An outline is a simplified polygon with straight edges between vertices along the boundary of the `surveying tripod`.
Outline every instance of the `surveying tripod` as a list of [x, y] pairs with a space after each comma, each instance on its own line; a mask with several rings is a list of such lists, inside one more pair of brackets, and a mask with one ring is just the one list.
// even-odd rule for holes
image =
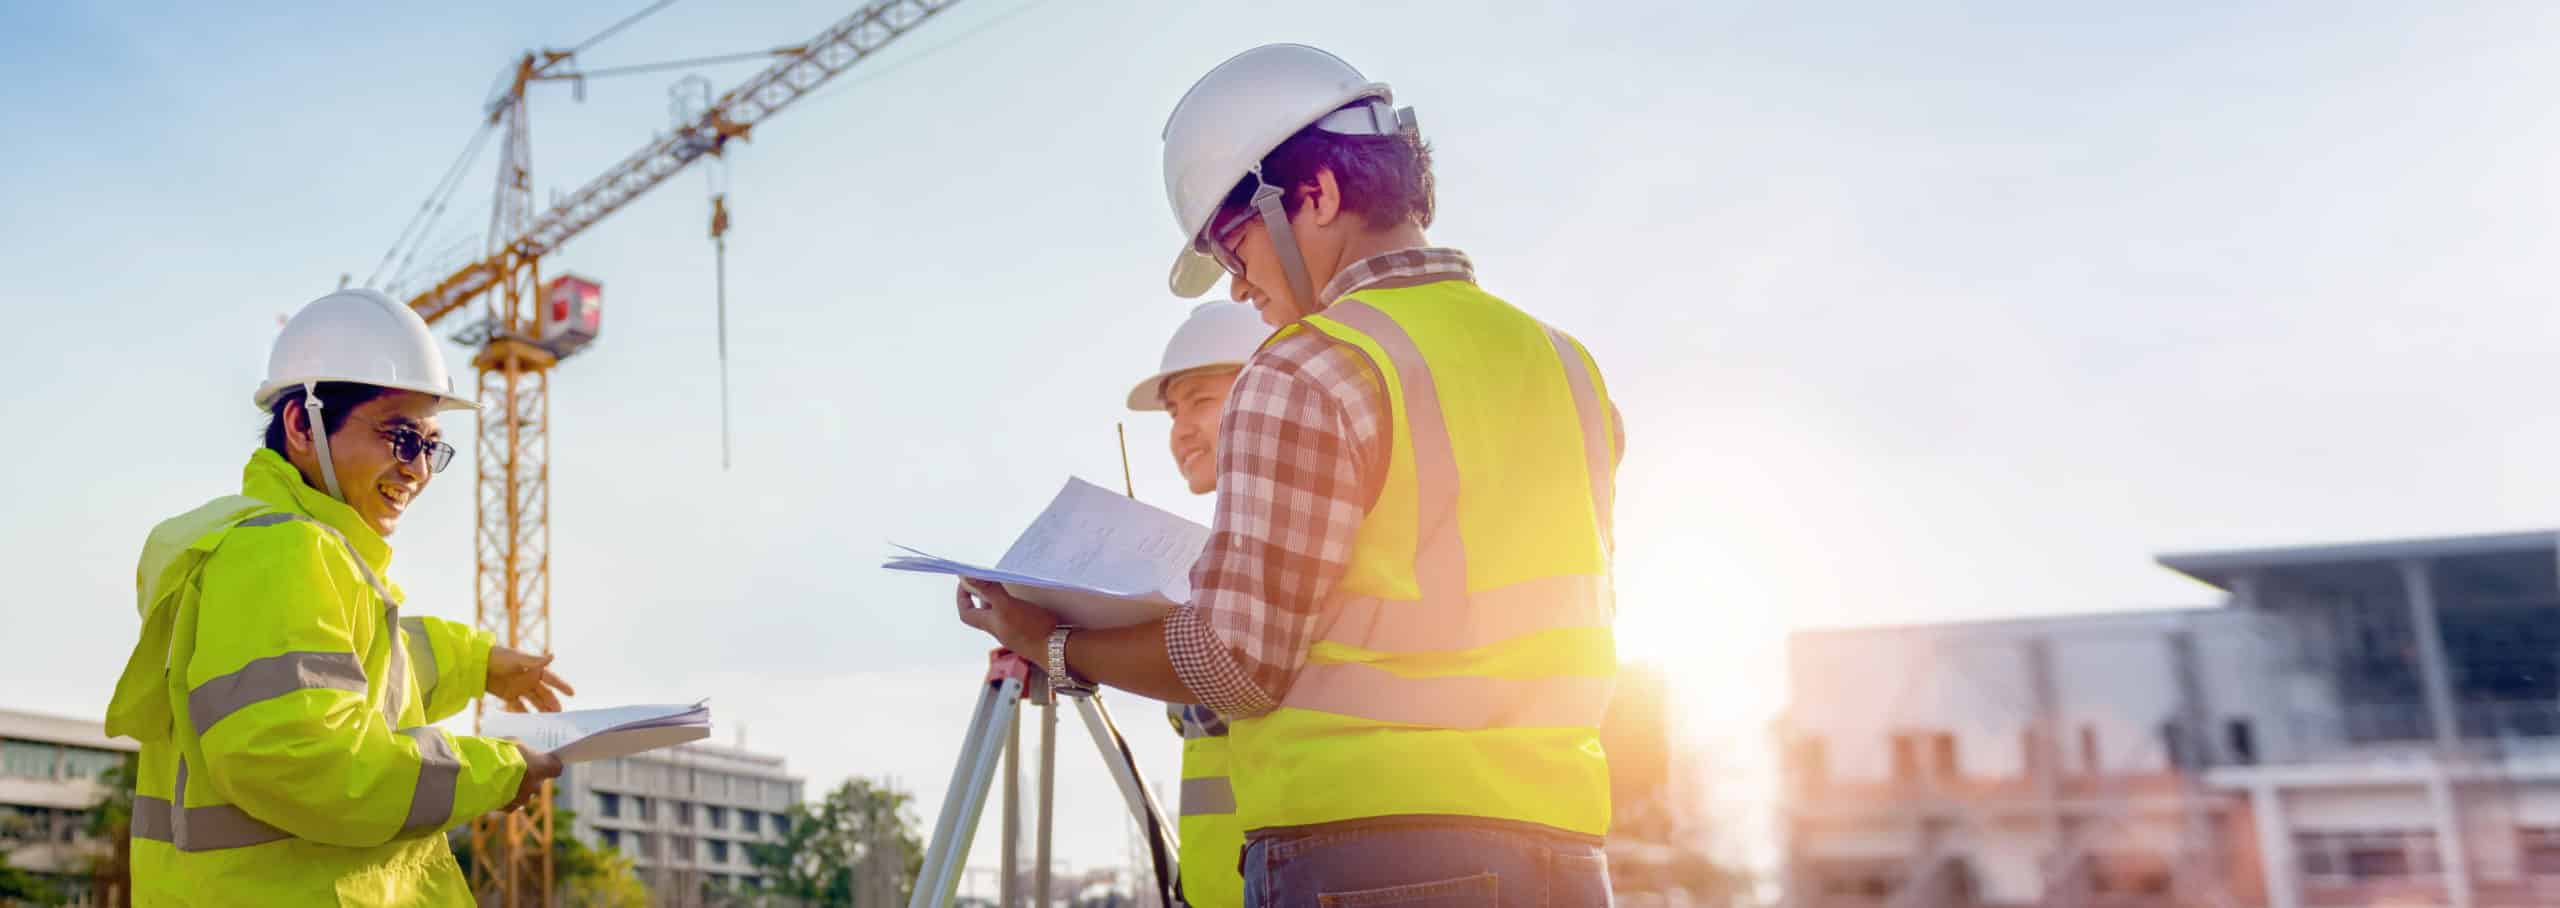
[[[1056, 696], [1041, 669], [1010, 651], [998, 650], [990, 656], [990, 664], [910, 900], [908, 908], [948, 908], [953, 902], [990, 788], [1001, 763], [1004, 782], [1004, 829], [1000, 865], [1000, 908], [1022, 908], [1017, 894], [1020, 803], [1017, 790], [1020, 742], [1017, 720], [1026, 701], [1041, 709], [1041, 729], [1033, 905], [1051, 906], [1050, 855], [1055, 776]], [[1153, 887], [1167, 907], [1180, 905], [1178, 882], [1178, 833], [1144, 786], [1132, 755], [1099, 696], [1070, 694], [1139, 827], [1146, 831], [1153, 868]]]

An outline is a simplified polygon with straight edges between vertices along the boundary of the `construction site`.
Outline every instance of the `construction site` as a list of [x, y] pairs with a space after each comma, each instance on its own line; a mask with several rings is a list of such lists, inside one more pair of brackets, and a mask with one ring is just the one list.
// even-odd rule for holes
[[[284, 699], [346, 695], [415, 766], [398, 810], [349, 795], [317, 818], [383, 829], [347, 851], [440, 841], [459, 876], [339, 902], [565, 908], [1206, 908], [1236, 904], [1535, 904], [1494, 864], [1443, 880], [1280, 895], [1287, 854], [1427, 820], [1534, 840], [1539, 899], [1645, 908], [2537, 908], [2560, 905], [2560, 532], [2545, 529], [2560, 431], [2533, 421], [2551, 343], [2560, 131], [2526, 87], [2560, 78], [2547, 11], [2357, 9], [2316, 23], [2256, 10], [1794, 9], [1726, 4], [1084, 4], [1029, 0], [816, 0], [752, 9], [670, 0], [528, 8], [479, 0], [430, 8], [45, 7], [0, 12], [0, 75], [24, 129], [0, 183], [0, 256], [24, 330], [0, 334], [1, 420], [23, 434], [0, 481], [0, 549], [23, 586], [0, 598], [0, 907], [291, 903], [282, 854], [319, 843], [213, 777], [215, 725]], [[173, 614], [211, 581], [162, 588], [157, 556], [212, 558], [227, 536], [161, 537], [181, 508], [275, 471], [364, 520], [328, 446], [333, 383], [452, 397], [434, 431], [374, 424], [409, 483], [361, 545], [324, 516], [239, 510], [214, 534], [318, 523], [382, 642], [250, 656], [210, 681], [160, 666], [161, 713], [134, 707], [118, 658], [233, 629]], [[1021, 584], [1016, 556], [1078, 488], [1198, 527], [1196, 539], [1068, 522], [1091, 539], [1176, 550], [1186, 568], [1139, 592], [1036, 582], [1154, 608], [1141, 668], [1071, 670], [1130, 649]], [[1318, 332], [1362, 362], [1380, 417], [1331, 399], [1185, 427], [1183, 334], [1217, 305], [1248, 325], [1228, 376]], [[1538, 394], [1470, 399], [1527, 369], [1415, 369], [1448, 349], [1356, 323], [1364, 296], [1460, 282], [1534, 326]], [[1325, 232], [1337, 179], [1265, 177], [1292, 132], [1396, 141], [1419, 161], [1409, 243], [1370, 251]], [[422, 385], [283, 370], [302, 312], [378, 295], [450, 376]], [[1215, 564], [1221, 545], [1276, 559], [1346, 504], [1365, 524], [1316, 548], [1349, 583], [1305, 608], [1218, 588], [1303, 644], [1272, 688], [1269, 640], [1189, 611], [1214, 585], [1294, 583], [1301, 563]], [[494, 730], [566, 707], [691, 712], [682, 732], [592, 758]], [[1538, 596], [1426, 630], [1352, 607], [1513, 601], [1488, 575], [1585, 549]], [[1270, 104], [1293, 64], [1333, 93], [1266, 138], [1186, 106]], [[1336, 483], [1297, 461], [1206, 449], [1255, 432], [1380, 473]], [[1338, 775], [1230, 782], [1230, 736]], [[1480, 746], [1401, 766], [1360, 749], [1415, 729]], [[1493, 432], [1544, 452], [1537, 484], [1468, 457]], [[492, 798], [454, 753], [484, 739], [522, 769]], [[432, 693], [439, 665], [478, 673], [468, 703]], [[290, 454], [288, 408], [317, 443], [318, 475]], [[1454, 503], [1460, 475], [1503, 475], [1503, 493]], [[1365, 844], [1329, 860], [1448, 857]], [[1022, 636], [1005, 616], [1028, 601], [1047, 623]], [[2144, 561], [2147, 541], [2203, 541]]]

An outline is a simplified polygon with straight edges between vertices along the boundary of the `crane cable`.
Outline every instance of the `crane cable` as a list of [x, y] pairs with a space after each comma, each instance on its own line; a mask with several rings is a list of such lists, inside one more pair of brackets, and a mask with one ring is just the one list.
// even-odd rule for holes
[[[432, 232], [434, 224], [446, 209], [455, 191], [459, 189], [461, 175], [469, 168], [495, 128], [494, 124], [484, 123], [467, 143], [465, 148], [440, 179], [363, 285], [376, 288], [395, 258], [400, 258], [403, 273]], [[405, 246], [406, 256], [401, 255]]]
[[567, 53], [572, 56], [583, 52], [628, 27], [673, 4], [677, 0], [661, 0], [622, 20], [569, 49]]

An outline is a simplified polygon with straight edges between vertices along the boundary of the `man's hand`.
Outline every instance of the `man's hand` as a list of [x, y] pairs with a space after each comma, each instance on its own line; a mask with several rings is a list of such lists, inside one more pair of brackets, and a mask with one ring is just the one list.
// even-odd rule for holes
[[1045, 668], [1047, 660], [1047, 638], [1060, 622], [1044, 609], [1017, 599], [1006, 592], [999, 583], [962, 580], [957, 591], [958, 614], [963, 623], [988, 633], [1003, 647]]
[[513, 812], [527, 805], [539, 792], [543, 783], [560, 775], [563, 768], [561, 761], [549, 753], [537, 750], [519, 741], [510, 741], [517, 746], [524, 759], [525, 771], [514, 799], [501, 809], [505, 812]]
[[[486, 692], [499, 698], [517, 712], [533, 711], [529, 705], [545, 712], [558, 712], [562, 706], [558, 695], [574, 695], [574, 687], [548, 669], [556, 654], [532, 655], [503, 646], [493, 646], [489, 657], [485, 685]], [[556, 762], [553, 774], [557, 775]]]

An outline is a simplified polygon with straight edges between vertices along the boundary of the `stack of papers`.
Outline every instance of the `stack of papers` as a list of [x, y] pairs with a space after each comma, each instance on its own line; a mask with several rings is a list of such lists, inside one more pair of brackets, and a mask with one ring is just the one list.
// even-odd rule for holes
[[1052, 610], [1068, 623], [1083, 627], [1113, 627], [1137, 624], [1158, 618], [1191, 598], [1189, 573], [1211, 534], [1208, 528], [1079, 479], [1072, 478], [993, 568], [952, 560], [900, 545], [907, 554], [890, 558], [882, 565], [889, 570], [948, 575], [1000, 583], [1013, 596]]
[[570, 764], [625, 756], [707, 738], [711, 730], [707, 700], [690, 705], [647, 705], [542, 713], [486, 713], [482, 719], [481, 735], [515, 739]]

